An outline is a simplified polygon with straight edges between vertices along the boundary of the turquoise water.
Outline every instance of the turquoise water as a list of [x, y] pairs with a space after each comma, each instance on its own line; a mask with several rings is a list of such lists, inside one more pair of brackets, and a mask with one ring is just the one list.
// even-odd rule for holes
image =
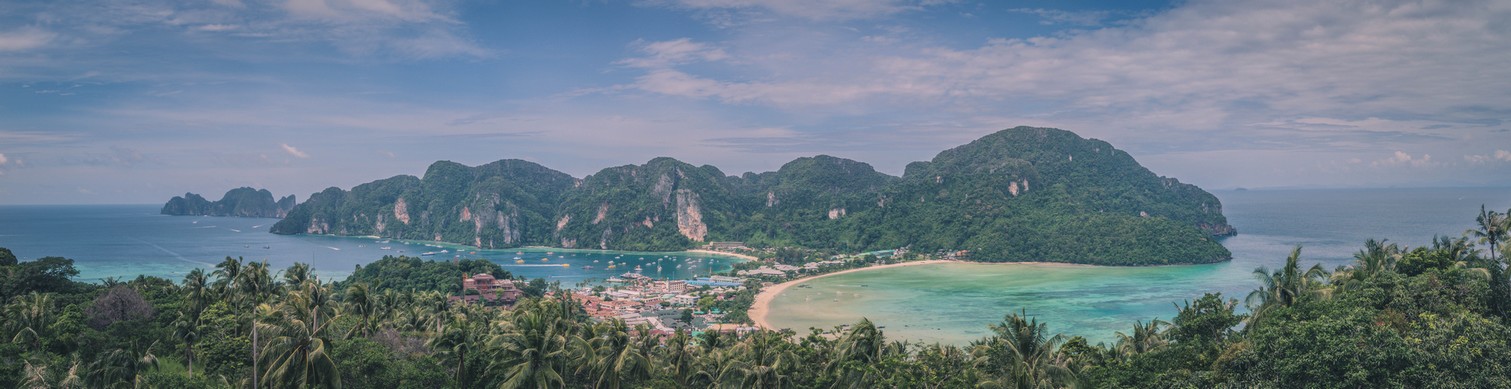
[[[387, 255], [419, 256], [427, 252], [452, 251], [423, 257], [432, 259], [477, 258], [492, 260], [511, 272], [531, 278], [546, 278], [568, 287], [621, 274], [641, 265], [643, 275], [659, 278], [681, 279], [716, 271], [727, 271], [735, 259], [687, 253], [654, 253], [536, 249], [478, 250], [452, 245], [394, 241], [380, 243], [377, 239], [323, 236], [291, 236], [270, 234], [267, 230], [277, 219], [255, 218], [167, 216], [157, 214], [159, 205], [89, 205], [85, 206], [0, 206], [0, 247], [10, 248], [22, 260], [58, 255], [74, 259], [82, 281], [97, 281], [106, 277], [133, 278], [139, 275], [160, 276], [176, 280], [196, 267], [210, 269], [226, 256], [242, 257], [247, 260], [266, 261], [275, 269], [283, 269], [296, 262], [310, 263], [323, 278], [334, 281], [350, 275], [356, 265], [369, 263]], [[610, 261], [626, 263], [613, 269], [606, 268]], [[516, 264], [516, 256], [526, 263]]]
[[1048, 323], [1051, 331], [1084, 336], [1095, 341], [1112, 341], [1115, 331], [1127, 331], [1135, 320], [1170, 319], [1176, 311], [1174, 304], [1214, 291], [1240, 300], [1257, 285], [1251, 274], [1257, 266], [1279, 267], [1293, 246], [1303, 245], [1302, 263], [1322, 263], [1328, 270], [1349, 263], [1366, 238], [1382, 238], [1411, 246], [1428, 244], [1435, 234], [1458, 236], [1472, 225], [1481, 203], [1503, 211], [1511, 206], [1511, 189], [1443, 188], [1439, 189], [1282, 190], [1214, 191], [1223, 202], [1225, 214], [1240, 233], [1222, 242], [1235, 255], [1232, 261], [1218, 264], [1135, 268], [968, 264], [925, 265], [852, 273], [810, 281], [807, 288], [790, 288], [774, 300], [768, 320], [775, 326], [794, 329], [827, 328], [866, 317], [884, 326], [888, 336], [921, 341], [963, 344], [988, 334], [987, 324], [1000, 322], [1005, 313], [1023, 311]]

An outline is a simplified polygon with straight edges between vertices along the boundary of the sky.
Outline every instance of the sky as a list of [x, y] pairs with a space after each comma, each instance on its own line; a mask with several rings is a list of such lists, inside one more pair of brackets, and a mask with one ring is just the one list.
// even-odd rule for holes
[[303, 198], [328, 186], [347, 187], [400, 174], [420, 175], [436, 159], [475, 165], [508, 158], [527, 159], [581, 178], [604, 168], [669, 156], [697, 165], [712, 164], [730, 175], [773, 170], [796, 157], [826, 154], [868, 162], [883, 172], [900, 176], [905, 165], [996, 131], [1021, 125], [1055, 127], [1111, 142], [1157, 173], [1211, 189], [1236, 188], [1511, 186], [1511, 1], [1273, 0], [1226, 1], [672, 0], [591, 1], [339, 0], [58, 1], [0, 0], [0, 204], [157, 203], [187, 191], [213, 198], [236, 186], [252, 186]]

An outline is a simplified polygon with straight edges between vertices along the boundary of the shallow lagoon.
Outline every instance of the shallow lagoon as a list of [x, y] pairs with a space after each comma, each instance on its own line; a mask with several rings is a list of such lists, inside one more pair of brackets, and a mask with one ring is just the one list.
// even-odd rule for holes
[[988, 324], [999, 323], [1005, 314], [1022, 310], [1046, 323], [1053, 332], [1084, 336], [1094, 342], [1115, 340], [1114, 331], [1127, 331], [1136, 320], [1171, 319], [1177, 310], [1174, 305], [1212, 291], [1240, 300], [1257, 285], [1251, 274], [1257, 266], [1278, 267], [1295, 244], [1303, 245], [1302, 263], [1321, 262], [1328, 270], [1347, 263], [1367, 238], [1384, 238], [1410, 246], [1427, 244], [1435, 233], [1456, 236], [1471, 227], [1482, 203], [1503, 211], [1511, 206], [1511, 189], [1444, 188], [1432, 189], [1298, 190], [1217, 191], [1227, 215], [1240, 234], [1222, 242], [1234, 254], [1234, 261], [1216, 264], [1154, 267], [1107, 267], [1001, 264], [945, 264], [910, 266], [842, 274], [807, 282], [808, 288], [790, 287], [774, 299], [767, 320], [775, 326], [803, 331], [810, 327], [828, 328], [867, 317], [883, 327], [888, 337], [962, 345], [989, 334]]

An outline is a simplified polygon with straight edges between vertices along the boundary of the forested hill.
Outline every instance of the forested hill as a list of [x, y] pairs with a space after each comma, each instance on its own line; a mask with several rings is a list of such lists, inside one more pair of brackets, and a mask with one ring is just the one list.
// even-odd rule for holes
[[695, 166], [670, 158], [656, 158], [644, 164], [610, 167], [581, 179], [530, 162], [508, 159], [473, 168], [447, 161], [434, 163], [422, 178], [398, 176], [344, 190], [334, 187], [313, 195], [272, 228], [273, 233], [359, 235], [459, 243], [490, 249], [530, 245], [627, 250], [681, 250], [712, 241], [743, 241], [750, 245], [793, 246], [851, 251], [910, 247], [914, 251], [966, 250], [968, 258], [985, 261], [1046, 261], [1128, 265], [1216, 262], [1231, 256], [1214, 238], [1233, 234], [1216, 197], [1198, 187], [1156, 175], [1110, 144], [1057, 129], [1020, 127], [1004, 130], [941, 153], [930, 161], [909, 164], [902, 178], [879, 173], [866, 163], [823, 155], [793, 160], [774, 172], [727, 175], [714, 166]]
[[187, 193], [183, 196], [175, 196], [164, 205], [160, 213], [166, 215], [191, 216], [225, 216], [281, 218], [297, 205], [295, 196], [289, 195], [275, 201], [273, 195], [267, 189], [255, 189], [248, 186], [229, 190], [220, 200], [212, 202], [195, 193]]

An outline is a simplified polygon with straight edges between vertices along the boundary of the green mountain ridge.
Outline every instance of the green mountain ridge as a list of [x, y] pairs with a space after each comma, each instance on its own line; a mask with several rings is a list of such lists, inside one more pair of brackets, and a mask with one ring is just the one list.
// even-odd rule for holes
[[1042, 261], [1121, 265], [1204, 263], [1228, 260], [1231, 255], [1215, 238], [1234, 234], [1216, 197], [1198, 187], [1154, 174], [1108, 143], [1056, 129], [1017, 126], [942, 152], [931, 160], [910, 163], [901, 178], [879, 173], [866, 163], [824, 155], [795, 159], [774, 172], [727, 175], [713, 165], [696, 166], [664, 156], [640, 165], [609, 167], [581, 179], [523, 160], [504, 160], [472, 168], [446, 160], [432, 164], [423, 177], [398, 176], [357, 186], [348, 191], [333, 187], [311, 196], [270, 229], [273, 233], [360, 235], [466, 244], [484, 248], [504, 248], [530, 245], [625, 250], [684, 250], [712, 241], [740, 241], [759, 246], [798, 246], [851, 252], [905, 247], [924, 252], [965, 250], [965, 257], [982, 261]]
[[229, 190], [220, 200], [212, 202], [195, 193], [187, 193], [183, 196], [176, 196], [165, 203], [159, 214], [182, 216], [224, 216], [247, 217], [282, 218], [297, 205], [295, 196], [289, 195], [274, 201], [274, 196], [265, 189], [255, 189], [248, 186]]

